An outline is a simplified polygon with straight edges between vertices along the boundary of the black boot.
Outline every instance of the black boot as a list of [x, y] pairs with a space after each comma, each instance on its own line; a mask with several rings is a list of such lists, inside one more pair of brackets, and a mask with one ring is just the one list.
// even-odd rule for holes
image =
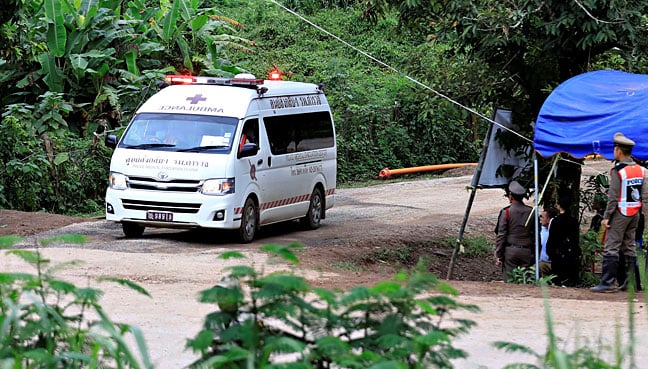
[[634, 272], [636, 287], [636, 291], [642, 291], [641, 277], [638, 264], [635, 264]]
[[614, 286], [614, 283], [616, 279], [617, 271], [619, 262], [618, 255], [604, 255], [603, 259], [602, 270], [602, 275], [600, 283], [596, 286], [589, 289], [593, 292], [615, 292], [616, 290]]
[[634, 284], [633, 287], [635, 291], [637, 290], [636, 277], [636, 257], [626, 256], [625, 261], [626, 277], [623, 283], [619, 286], [619, 290], [624, 291], [628, 289], [630, 284]]

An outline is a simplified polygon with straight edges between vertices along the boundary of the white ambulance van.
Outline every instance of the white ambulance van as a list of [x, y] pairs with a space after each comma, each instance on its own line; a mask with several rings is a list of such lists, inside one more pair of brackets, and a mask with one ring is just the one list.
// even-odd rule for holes
[[109, 184], [106, 195], [106, 220], [120, 222], [126, 237], [140, 237], [147, 227], [182, 228], [210, 228], [238, 230], [242, 242], [252, 242], [260, 226], [299, 218], [306, 228], [316, 229], [334, 203], [337, 157], [335, 132], [331, 111], [321, 87], [314, 84], [257, 79], [248, 74], [235, 78], [224, 78], [185, 76], [166, 76], [169, 85], [151, 97], [139, 108], [119, 140], [116, 135], [108, 135], [105, 140], [106, 145], [115, 149], [110, 163]]

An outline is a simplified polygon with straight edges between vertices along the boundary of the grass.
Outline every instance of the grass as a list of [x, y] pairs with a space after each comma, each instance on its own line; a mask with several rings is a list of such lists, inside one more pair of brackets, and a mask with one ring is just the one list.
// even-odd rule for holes
[[339, 262], [334, 262], [332, 265], [333, 268], [346, 271], [355, 272], [360, 272], [365, 271], [365, 268], [364, 268], [360, 266], [356, 263], [352, 261], [337, 261]]
[[[460, 256], [469, 257], [480, 257], [491, 256], [493, 252], [493, 247], [490, 242], [486, 237], [482, 236], [478, 236], [474, 237], [465, 237], [462, 239], [463, 251]], [[457, 239], [453, 237], [448, 237], [443, 240], [444, 245], [450, 249], [454, 249]]]
[[21, 241], [23, 238], [16, 236], [12, 235], [9, 235], [5, 236], [0, 236], [0, 249], [7, 248], [9, 248], [15, 244]]
[[41, 246], [47, 246], [54, 243], [64, 243], [83, 244], [87, 242], [88, 238], [85, 236], [77, 234], [65, 234], [51, 237], [41, 240]]

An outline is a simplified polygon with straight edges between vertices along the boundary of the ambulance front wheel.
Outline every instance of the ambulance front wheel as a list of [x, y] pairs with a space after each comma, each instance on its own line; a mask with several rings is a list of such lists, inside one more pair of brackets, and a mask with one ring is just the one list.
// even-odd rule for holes
[[239, 238], [242, 243], [247, 243], [251, 242], [254, 238], [258, 227], [258, 223], [257, 208], [255, 203], [253, 199], [248, 198], [245, 203], [243, 210], [239, 232]]
[[322, 192], [320, 188], [315, 188], [311, 195], [310, 202], [307, 214], [301, 220], [302, 225], [307, 229], [316, 229], [320, 227], [322, 217], [324, 209], [324, 202]]
[[122, 222], [122, 227], [124, 235], [128, 238], [136, 238], [142, 236], [143, 233], [145, 229], [145, 227], [135, 223], [127, 222]]

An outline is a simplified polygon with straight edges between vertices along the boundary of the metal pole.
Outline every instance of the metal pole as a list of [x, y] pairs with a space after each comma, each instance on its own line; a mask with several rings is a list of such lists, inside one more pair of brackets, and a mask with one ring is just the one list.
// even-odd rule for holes
[[535, 267], [536, 281], [540, 280], [539, 279], [539, 259], [540, 261], [539, 252], [540, 254], [539, 246], [539, 242], [540, 234], [538, 218], [539, 191], [538, 180], [538, 164], [537, 155], [534, 149], [533, 153], [534, 171], [534, 205], [535, 218], [534, 216], [535, 238], [534, 242], [535, 244], [535, 261], [536, 269]]
[[[488, 149], [488, 145], [492, 131], [493, 124], [489, 124], [489, 125], [484, 143], [484, 147], [480, 156], [479, 162], [471, 183], [471, 193], [469, 199], [456, 242], [451, 258], [446, 278], [448, 280], [452, 279], [454, 267], [463, 236], [477, 188]], [[497, 109], [496, 108], [493, 113], [493, 119], [495, 116]]]

